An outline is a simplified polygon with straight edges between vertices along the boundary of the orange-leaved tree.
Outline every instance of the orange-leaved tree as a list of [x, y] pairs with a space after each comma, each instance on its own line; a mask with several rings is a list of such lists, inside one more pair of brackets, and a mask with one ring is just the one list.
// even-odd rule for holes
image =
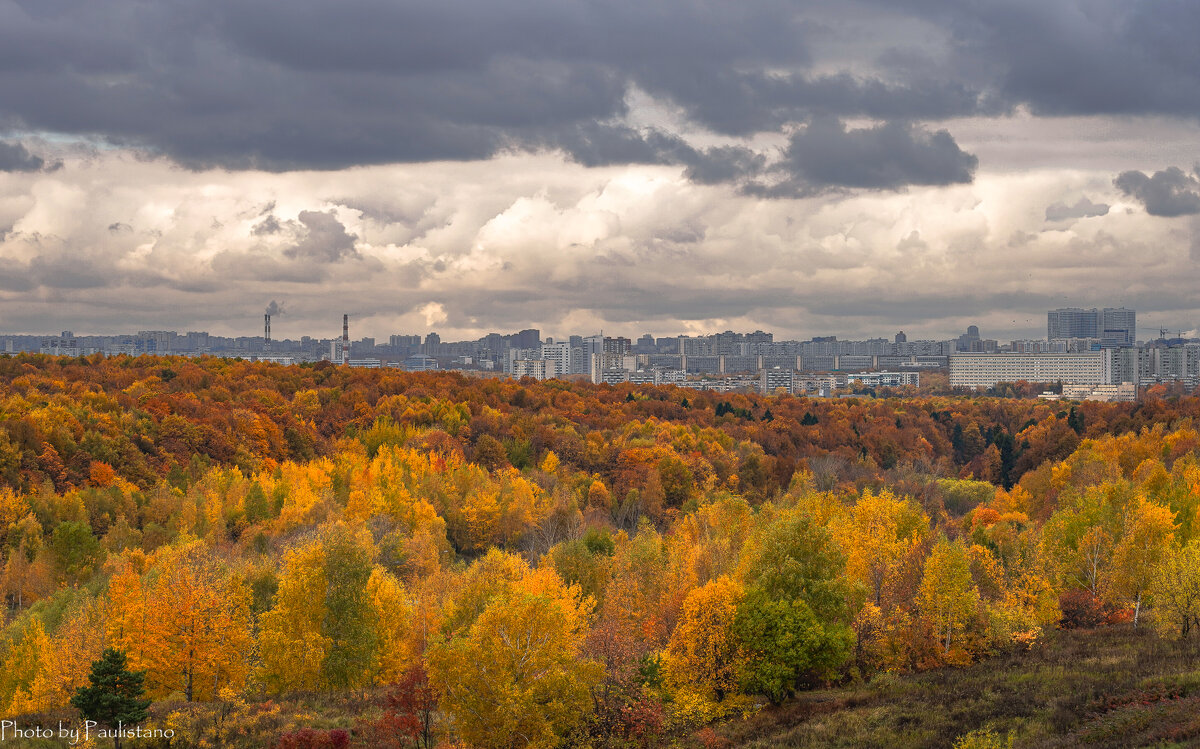
[[149, 694], [160, 697], [178, 691], [187, 701], [213, 699], [224, 686], [241, 687], [247, 675], [252, 641], [249, 587], [226, 565], [214, 556], [202, 541], [193, 540], [160, 549], [143, 575], [132, 564], [111, 580], [109, 592], [110, 605], [109, 632], [111, 644], [126, 653], [133, 669], [146, 672]]

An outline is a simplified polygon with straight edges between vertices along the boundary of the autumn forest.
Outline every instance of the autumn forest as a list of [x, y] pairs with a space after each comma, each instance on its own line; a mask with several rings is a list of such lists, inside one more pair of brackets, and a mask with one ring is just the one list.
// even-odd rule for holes
[[[899, 392], [843, 400], [711, 393], [668, 387], [518, 381], [319, 365], [285, 366], [212, 359], [0, 356], [0, 527], [6, 619], [0, 642], [0, 716], [29, 725], [76, 721], [72, 699], [105, 649], [117, 649], [143, 678], [151, 725], [174, 738], [130, 739], [126, 747], [713, 747], [739, 744], [815, 746], [812, 711], [868, 705], [885, 712], [931, 679], [968, 682], [1077, 652], [1189, 654], [1200, 623], [1200, 398], [1173, 395], [1115, 404]], [[1090, 724], [1136, 704], [1144, 723], [1179, 700], [1200, 699], [1200, 677], [1175, 677], [1170, 688], [1130, 685], [1132, 697], [1100, 695], [1043, 722], [1037, 705], [961, 713], [936, 731], [896, 723], [896, 745], [983, 747], [1070, 745]], [[1171, 742], [1200, 736], [1195, 719], [1172, 726]], [[880, 711], [861, 730], [879, 730]]]

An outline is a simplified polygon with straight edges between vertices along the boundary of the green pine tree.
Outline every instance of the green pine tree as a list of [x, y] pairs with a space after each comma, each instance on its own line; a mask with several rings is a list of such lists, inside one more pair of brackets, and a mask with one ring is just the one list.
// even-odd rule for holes
[[[121, 726], [133, 726], [147, 719], [150, 700], [141, 698], [144, 692], [144, 673], [128, 671], [125, 653], [109, 647], [102, 655], [101, 659], [93, 663], [88, 686], [78, 688], [70, 703], [87, 719], [114, 730]], [[120, 749], [121, 744], [119, 735], [114, 737], [114, 748]]]
[[1086, 425], [1084, 413], [1074, 406], [1072, 406], [1067, 419], [1068, 426], [1074, 430], [1077, 434], [1082, 435]]

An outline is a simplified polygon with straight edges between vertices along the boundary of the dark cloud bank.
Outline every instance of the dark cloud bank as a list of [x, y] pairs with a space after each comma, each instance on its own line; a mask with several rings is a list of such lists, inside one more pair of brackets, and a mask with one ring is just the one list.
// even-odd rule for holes
[[881, 189], [894, 189], [909, 185], [943, 185], [971, 182], [977, 163], [977, 158], [962, 151], [946, 129], [931, 133], [918, 127], [896, 123], [849, 131], [838, 121], [818, 120], [792, 136], [781, 163], [773, 169], [783, 180], [771, 185], [756, 183], [749, 186], [751, 192], [769, 197], [803, 195], [815, 186], [836, 186]]
[[[653, 0], [279, 0], [179, 0], [149, 4], [133, 0], [10, 0], [0, 3], [0, 131], [62, 133], [147, 149], [193, 167], [324, 169], [379, 163], [485, 158], [505, 149], [561, 148], [582, 164], [665, 163], [682, 165], [697, 183], [735, 182], [760, 195], [796, 195], [832, 187], [893, 189], [910, 184], [969, 182], [976, 163], [944, 129], [930, 132], [908, 123], [1008, 111], [1020, 103], [1046, 114], [1165, 114], [1193, 118], [1200, 114], [1200, 4], [1173, 0], [1066, 0], [1050, 3], [1006, 0], [818, 3], [758, 0], [730, 3]], [[671, 134], [621, 125], [632, 86], [676, 107], [695, 125], [728, 136], [794, 131], [781, 161], [765, 172], [761, 156], [734, 146], [698, 151]], [[813, 48], [839, 19], [889, 41], [870, 73], [854, 75], [817, 66]], [[0, 170], [42, 170], [41, 158], [12, 143], [0, 145]], [[925, 38], [905, 39], [892, 30], [925, 23], [945, 42], [935, 59], [923, 59]], [[850, 118], [870, 118], [880, 125], [847, 130]]]

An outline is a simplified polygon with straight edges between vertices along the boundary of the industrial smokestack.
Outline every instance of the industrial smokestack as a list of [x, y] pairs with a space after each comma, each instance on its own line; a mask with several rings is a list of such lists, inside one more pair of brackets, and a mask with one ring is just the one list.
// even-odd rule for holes
[[284, 314], [284, 306], [273, 299], [264, 311], [264, 352], [271, 352], [271, 332], [270, 325], [272, 316], [275, 316]]
[[342, 348], [342, 364], [347, 366], [348, 362], [349, 345], [348, 326], [348, 314], [343, 314], [343, 321]]

